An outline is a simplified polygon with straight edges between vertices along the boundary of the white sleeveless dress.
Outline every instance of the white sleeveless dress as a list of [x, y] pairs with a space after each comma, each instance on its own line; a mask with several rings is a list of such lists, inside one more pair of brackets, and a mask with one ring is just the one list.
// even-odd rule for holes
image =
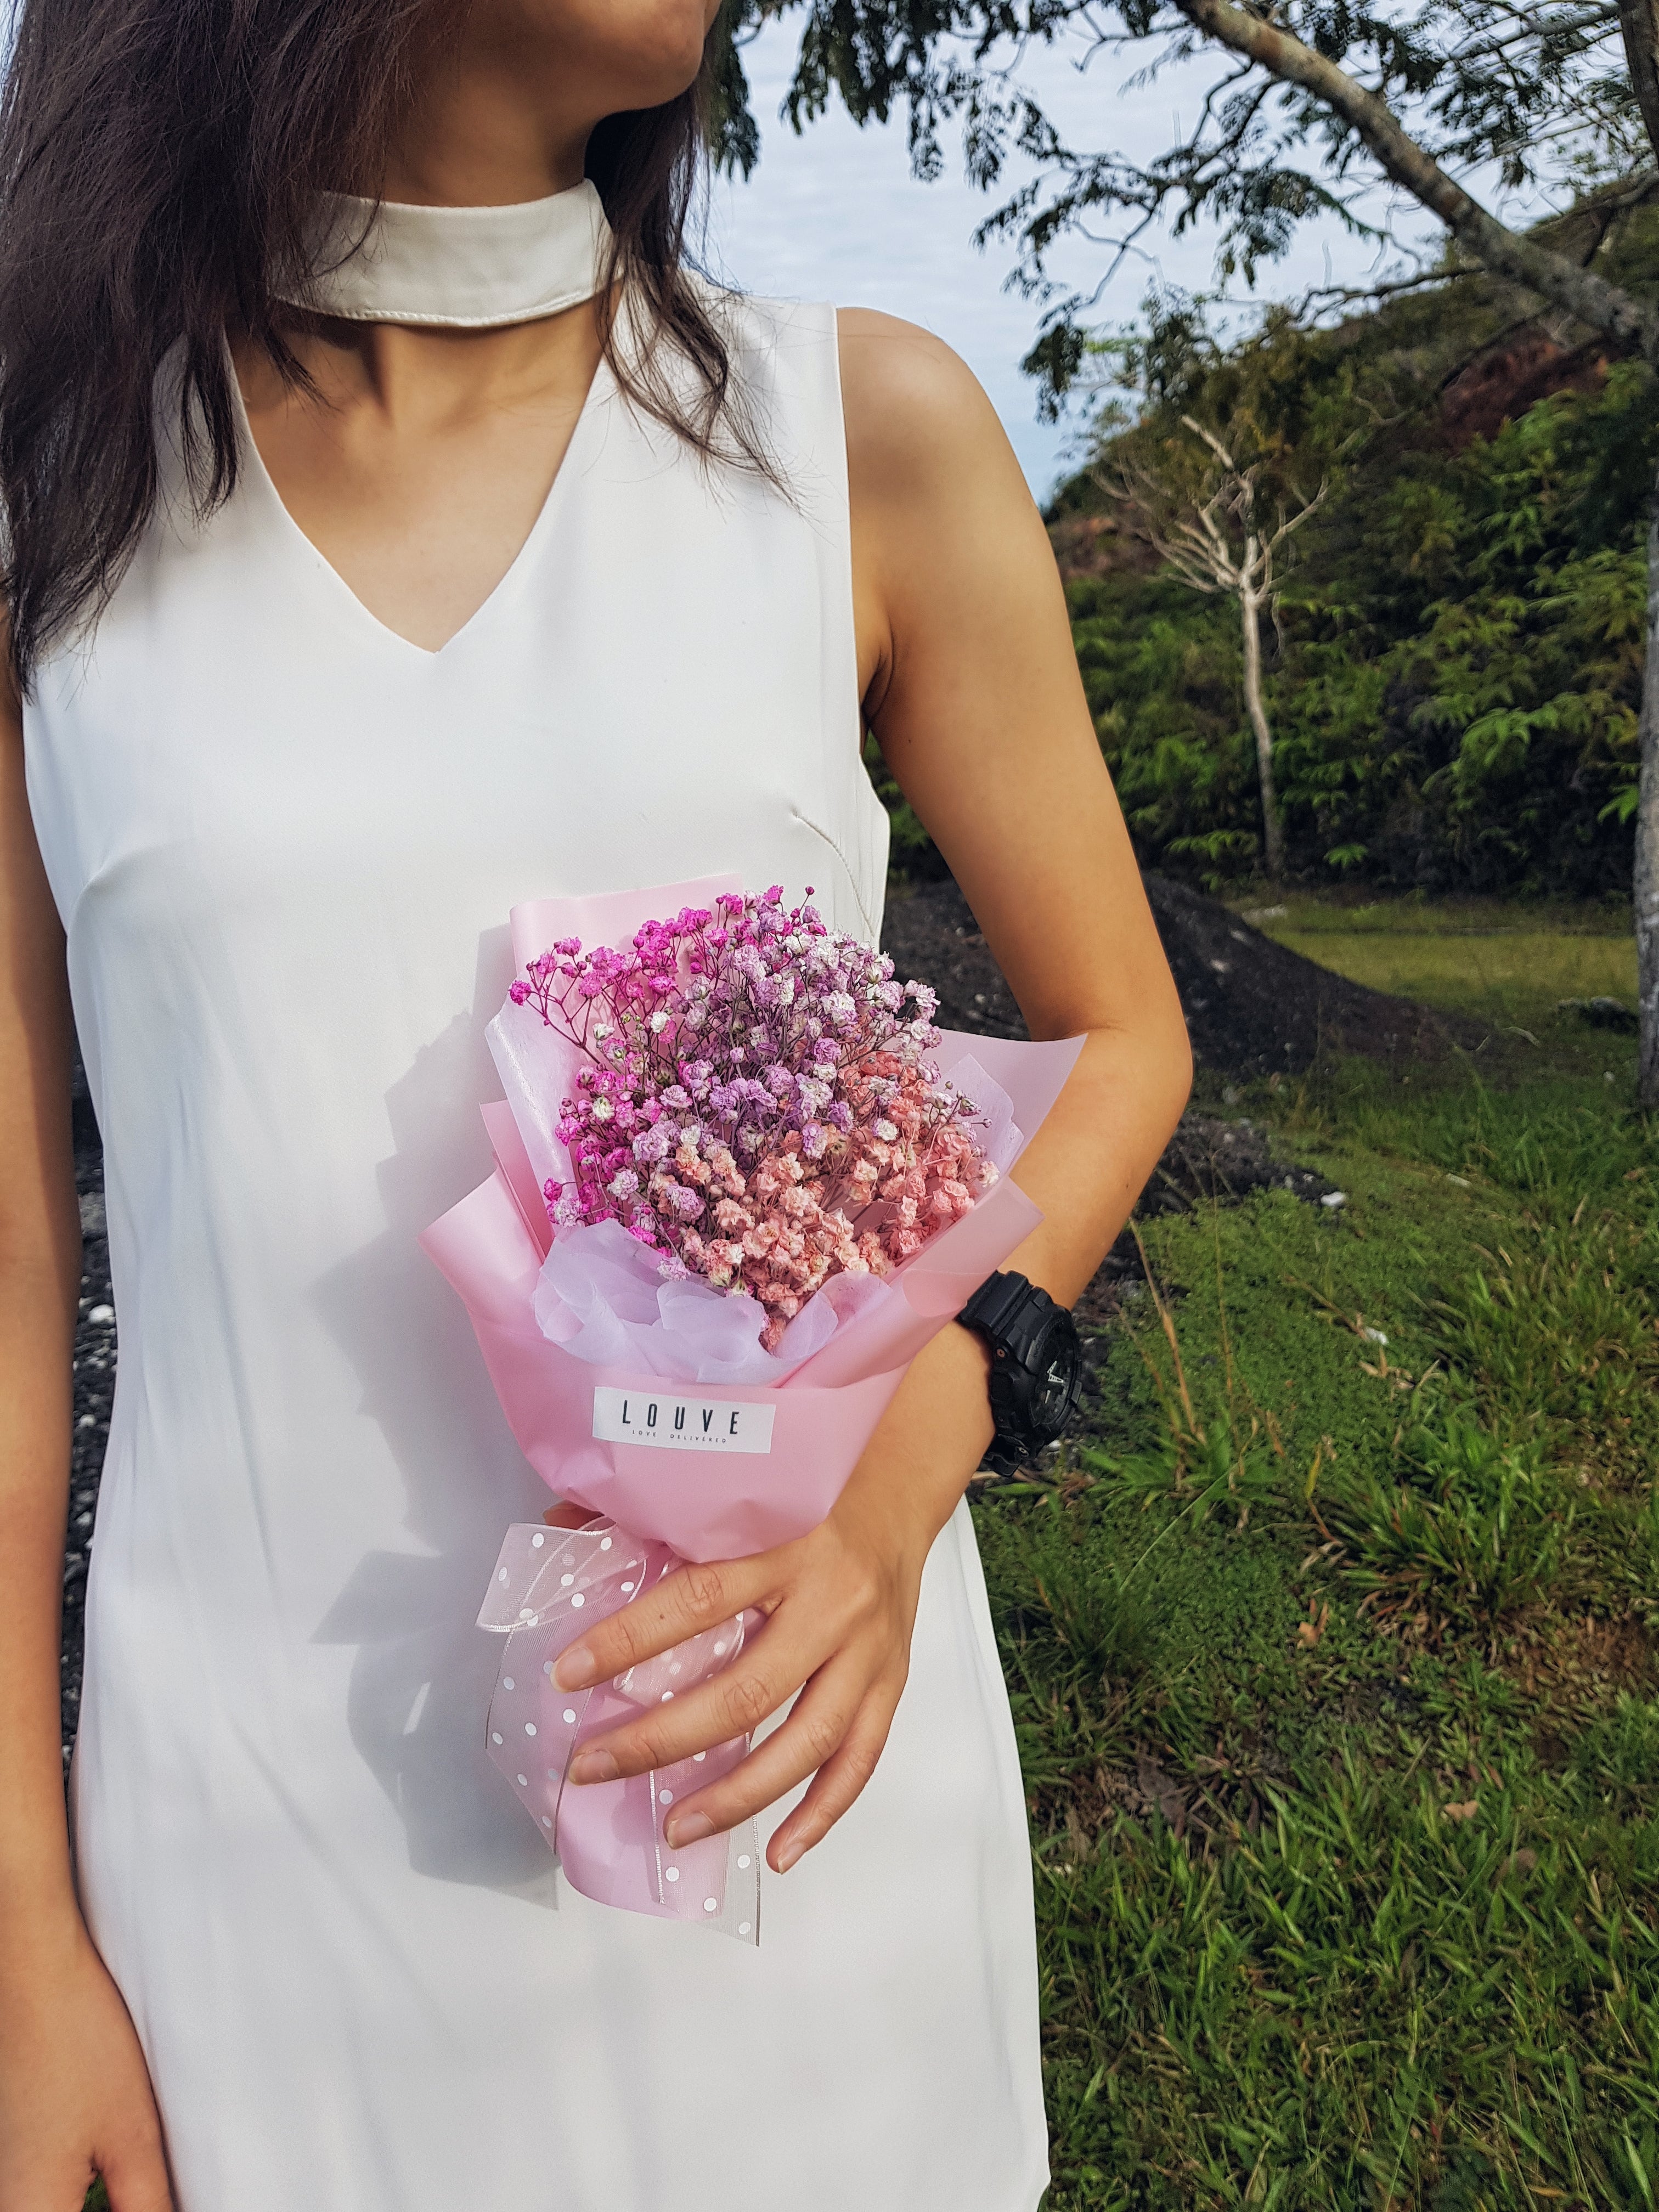
[[505, 1428], [461, 1307], [414, 1240], [489, 1169], [478, 1103], [498, 1093], [481, 1035], [510, 980], [506, 915], [515, 901], [738, 871], [751, 887], [815, 885], [827, 919], [872, 939], [881, 920], [887, 829], [860, 767], [845, 459], [833, 311], [750, 307], [741, 346], [795, 497], [708, 472], [623, 404], [602, 369], [545, 508], [503, 583], [441, 652], [420, 650], [371, 617], [289, 519], [251, 446], [235, 499], [199, 531], [175, 497], [86, 647], [54, 657], [24, 718], [33, 822], [67, 933], [76, 1013], [106, 1147], [119, 1376], [88, 1593], [86, 1680], [72, 1794], [82, 1905], [148, 2054], [184, 2212], [717, 2212], [773, 2200], [795, 2212], [1031, 2212], [1047, 2183], [1030, 1862], [1016, 1748], [969, 1517], [959, 1510], [928, 1562], [907, 1692], [877, 1778], [833, 1835], [785, 1880], [767, 1879], [762, 1949], [594, 1905], [571, 1890], [483, 1752], [496, 1643], [471, 1625], [504, 1528], [546, 1502]]

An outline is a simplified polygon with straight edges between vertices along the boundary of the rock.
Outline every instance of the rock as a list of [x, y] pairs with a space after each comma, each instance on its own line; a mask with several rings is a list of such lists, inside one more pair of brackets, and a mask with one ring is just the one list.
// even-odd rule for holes
[[1557, 1012], [1575, 1012], [1590, 1026], [1622, 1033], [1635, 1033], [1639, 1026], [1638, 1013], [1621, 1001], [1608, 996], [1596, 996], [1587, 999], [1568, 999], [1557, 1002]]
[[1340, 1049], [1386, 1060], [1438, 1056], [1457, 1027], [1420, 1006], [1355, 985], [1269, 939], [1219, 902], [1166, 878], [1150, 873], [1143, 880], [1182, 1003], [1196, 1064], [1221, 1073], [1246, 1079], [1304, 1072], [1323, 1050]]

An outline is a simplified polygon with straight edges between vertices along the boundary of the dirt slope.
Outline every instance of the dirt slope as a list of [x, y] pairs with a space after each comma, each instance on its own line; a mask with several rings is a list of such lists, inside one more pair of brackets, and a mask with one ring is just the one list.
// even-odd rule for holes
[[[1168, 878], [1149, 874], [1146, 889], [1183, 1005], [1197, 1065], [1243, 1079], [1301, 1072], [1323, 1048], [1340, 1048], [1383, 1059], [1432, 1057], [1452, 1042], [1453, 1028], [1422, 1006], [1369, 990], [1331, 973], [1252, 929], [1224, 905]], [[1025, 1035], [1018, 1010], [961, 892], [949, 881], [921, 887], [889, 904], [882, 942], [902, 972], [929, 981], [940, 995], [942, 1021], [950, 1026], [1008, 1037]]]

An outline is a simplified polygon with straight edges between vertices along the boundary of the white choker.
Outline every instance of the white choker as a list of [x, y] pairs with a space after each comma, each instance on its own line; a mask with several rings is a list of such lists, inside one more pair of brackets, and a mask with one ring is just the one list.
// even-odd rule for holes
[[514, 325], [555, 314], [593, 296], [601, 282], [611, 237], [595, 186], [586, 182], [548, 198], [512, 205], [439, 207], [325, 195], [319, 220], [317, 279], [306, 305], [314, 312], [349, 320], [473, 329]]

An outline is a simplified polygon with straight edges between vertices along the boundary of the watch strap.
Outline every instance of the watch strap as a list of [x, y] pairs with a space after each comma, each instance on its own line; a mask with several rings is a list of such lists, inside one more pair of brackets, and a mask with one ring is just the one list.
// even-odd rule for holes
[[995, 1273], [979, 1286], [957, 1316], [964, 1325], [979, 1329], [994, 1342], [1007, 1341], [1007, 1328], [1034, 1289], [1028, 1279], [1016, 1271]]
[[[1052, 1297], [1017, 1271], [995, 1273], [980, 1285], [958, 1314], [959, 1321], [985, 1336], [992, 1353], [988, 1394], [994, 1425], [994, 1437], [981, 1462], [1000, 1474], [1016, 1474], [1041, 1446], [1026, 1430], [1024, 1415], [1029, 1376], [1024, 1364], [1028, 1351], [1052, 1313], [1061, 1310]], [[1023, 1318], [1036, 1316], [1039, 1326], [1029, 1334], [1019, 1325]]]

